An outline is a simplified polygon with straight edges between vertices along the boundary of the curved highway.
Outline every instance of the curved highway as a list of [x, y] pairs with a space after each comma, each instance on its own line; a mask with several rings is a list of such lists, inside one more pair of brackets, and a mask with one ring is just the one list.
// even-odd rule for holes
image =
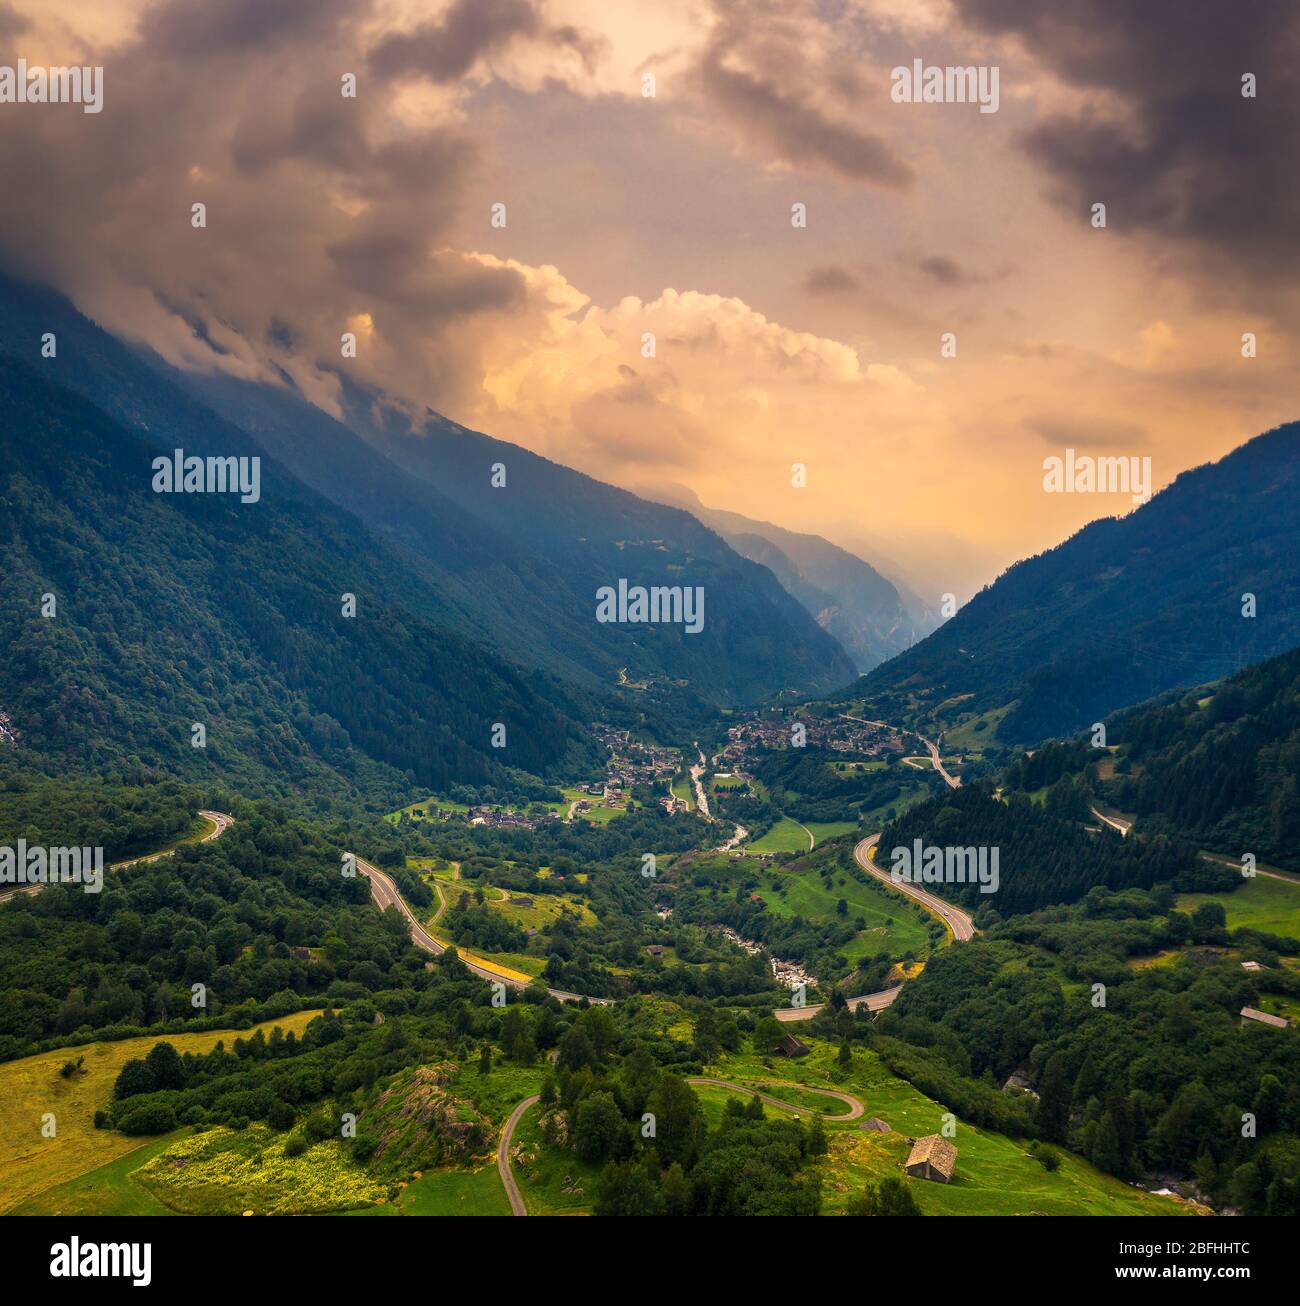
[[[396, 907], [408, 922], [411, 940], [418, 947], [435, 955], [442, 955], [448, 948], [426, 930], [413, 914], [390, 876], [358, 856], [356, 862], [358, 869], [369, 881], [372, 899], [382, 912], [390, 906]], [[490, 982], [503, 983], [513, 988], [523, 990], [531, 984], [532, 977], [481, 960], [471, 960], [464, 954], [458, 952], [459, 959], [471, 972]], [[579, 1002], [585, 996], [548, 987], [548, 994], [562, 1001]], [[609, 1005], [614, 1000], [606, 998], [587, 997], [587, 1001], [593, 1005]]]
[[859, 866], [881, 882], [914, 900], [942, 921], [957, 942], [970, 940], [976, 931], [969, 914], [918, 884], [894, 880], [889, 871], [877, 865], [870, 855], [871, 850], [878, 845], [881, 835], [877, 833], [859, 842], [854, 848], [854, 857]]
[[[198, 813], [212, 824], [213, 828], [194, 842], [201, 843], [217, 839], [235, 822], [233, 816], [225, 813], [200, 809]], [[183, 842], [153, 853], [111, 864], [106, 870], [123, 869], [140, 864], [153, 862], [173, 855], [178, 847], [185, 846]], [[20, 895], [33, 895], [40, 892], [46, 885], [37, 884], [13, 888], [0, 893], [0, 903]]]
[[[869, 854], [878, 844], [881, 836], [877, 833], [859, 842], [854, 848], [854, 857], [859, 866], [881, 882], [915, 901], [942, 920], [956, 942], [968, 941], [976, 932], [970, 914], [919, 885], [894, 881], [889, 872], [876, 864]], [[901, 983], [881, 991], [849, 998], [847, 1004], [851, 1011], [864, 1005], [871, 1011], [879, 1011], [892, 1004], [903, 990]], [[800, 1008], [780, 1008], [774, 1014], [779, 1021], [789, 1022], [813, 1019], [827, 1004], [817, 1004]]]

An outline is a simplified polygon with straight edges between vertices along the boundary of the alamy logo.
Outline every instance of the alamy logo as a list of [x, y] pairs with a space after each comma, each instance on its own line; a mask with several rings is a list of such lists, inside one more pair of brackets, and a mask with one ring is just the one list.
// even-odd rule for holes
[[602, 623], [683, 623], [686, 633], [699, 633], [704, 626], [704, 592], [702, 586], [630, 586], [625, 578], [620, 578], [616, 587], [602, 586], [597, 591], [596, 620]]
[[103, 847], [30, 847], [20, 838], [15, 846], [0, 846], [0, 885], [82, 884], [88, 893], [100, 893], [103, 883]]
[[151, 1243], [83, 1243], [74, 1235], [68, 1242], [52, 1244], [50, 1272], [52, 1277], [97, 1277], [130, 1278], [134, 1286], [148, 1286], [151, 1282]]
[[102, 66], [45, 67], [28, 65], [26, 59], [19, 59], [16, 66], [0, 65], [0, 103], [60, 103], [81, 104], [84, 113], [99, 113], [103, 106], [104, 70]]
[[925, 66], [922, 58], [915, 58], [911, 67], [899, 66], [891, 70], [891, 99], [896, 103], [978, 103], [981, 114], [998, 112], [1000, 100], [999, 83], [1000, 71], [998, 66]]
[[1151, 497], [1151, 456], [1113, 456], [1094, 458], [1087, 455], [1077, 457], [1073, 448], [1067, 448], [1064, 459], [1058, 456], [1051, 456], [1043, 460], [1043, 489], [1049, 493], [1129, 493], [1134, 503], [1146, 503]]
[[185, 456], [182, 449], [175, 449], [171, 458], [160, 456], [152, 461], [154, 474], [152, 489], [159, 493], [240, 493], [242, 503], [257, 503], [260, 498], [260, 456], [216, 457]]
[[900, 846], [892, 849], [890, 877], [895, 883], [928, 884], [956, 884], [979, 883], [981, 893], [989, 894], [998, 891], [1000, 851], [998, 847], [981, 847], [926, 846], [918, 837], [911, 848]]

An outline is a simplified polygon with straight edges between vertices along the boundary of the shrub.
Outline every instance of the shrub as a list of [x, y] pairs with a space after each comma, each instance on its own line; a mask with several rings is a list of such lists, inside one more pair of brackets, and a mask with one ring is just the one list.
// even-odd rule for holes
[[118, 1129], [125, 1134], [135, 1136], [167, 1133], [177, 1128], [177, 1120], [175, 1110], [168, 1104], [145, 1104], [128, 1111], [118, 1122]]

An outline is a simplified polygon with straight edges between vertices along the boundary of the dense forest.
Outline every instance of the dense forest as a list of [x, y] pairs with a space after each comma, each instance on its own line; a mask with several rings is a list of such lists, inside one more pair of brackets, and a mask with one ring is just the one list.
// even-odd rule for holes
[[1244, 852], [1292, 870], [1300, 870], [1300, 649], [1247, 669], [1213, 687], [1119, 713], [1107, 723], [1108, 743], [1117, 747], [1114, 774], [1098, 788], [1115, 807], [1139, 816], [1142, 830], [1173, 830], [1205, 847], [1239, 859]]
[[[14, 363], [0, 376], [0, 401], [10, 418], [0, 436], [0, 555], [0, 705], [15, 733], [0, 749], [19, 751], [28, 765], [76, 766], [101, 773], [128, 764], [196, 781], [242, 781], [254, 794], [290, 792], [306, 784], [328, 795], [371, 786], [392, 792], [401, 780], [440, 789], [456, 781], [510, 792], [519, 773], [527, 791], [542, 777], [600, 766], [599, 748], [579, 722], [590, 706], [539, 674], [523, 674], [420, 615], [420, 575], [350, 520], [264, 466], [262, 500], [251, 505], [228, 495], [159, 495], [150, 490], [152, 447], [85, 402]], [[356, 617], [344, 615], [344, 594], [356, 595]], [[193, 747], [194, 722], [205, 727], [204, 747]]]
[[[1185, 956], [1168, 967], [1133, 969], [1127, 958], [1196, 942], [1228, 942], [1221, 910], [1175, 911], [1169, 890], [1112, 892], [1097, 886], [1080, 902], [993, 924], [984, 937], [939, 954], [872, 1028], [875, 1045], [890, 1066], [976, 1123], [1069, 1146], [1109, 1172], [1130, 1180], [1149, 1174], [1191, 1175], [1211, 1199], [1253, 1214], [1300, 1215], [1300, 1041], [1286, 1031], [1241, 1027], [1238, 1010], [1257, 1001], [1263, 975], [1245, 973], [1237, 961], [1208, 954]], [[1270, 964], [1266, 983], [1300, 994], [1300, 978], [1278, 965], [1276, 948], [1294, 955], [1300, 942], [1236, 930], [1230, 939]], [[1017, 1071], [1031, 1084], [1038, 1097], [1001, 1093], [999, 1087]]]
[[1109, 829], [1087, 830], [1080, 822], [1086, 815], [1082, 791], [1071, 776], [1055, 784], [1042, 805], [1016, 790], [1000, 801], [986, 784], [966, 786], [913, 807], [883, 830], [877, 860], [889, 867], [894, 847], [912, 848], [918, 838], [924, 846], [997, 848], [999, 855], [999, 882], [995, 892], [984, 894], [978, 884], [944, 884], [937, 889], [946, 897], [984, 913], [995, 912], [1004, 917], [1051, 904], [1075, 902], [1097, 884], [1114, 889], [1171, 884], [1183, 890], [1230, 889], [1240, 883], [1240, 876], [1197, 859], [1193, 846], [1169, 836], [1124, 838]]

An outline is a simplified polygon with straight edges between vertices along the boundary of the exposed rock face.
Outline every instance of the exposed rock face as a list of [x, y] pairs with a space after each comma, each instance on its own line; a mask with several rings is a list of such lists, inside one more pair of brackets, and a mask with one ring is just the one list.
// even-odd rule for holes
[[380, 1096], [374, 1105], [362, 1118], [362, 1126], [378, 1138], [373, 1160], [387, 1168], [414, 1170], [466, 1159], [484, 1151], [493, 1134], [491, 1122], [467, 1102], [452, 1095], [445, 1087], [459, 1069], [451, 1062], [416, 1067], [398, 1077]]

